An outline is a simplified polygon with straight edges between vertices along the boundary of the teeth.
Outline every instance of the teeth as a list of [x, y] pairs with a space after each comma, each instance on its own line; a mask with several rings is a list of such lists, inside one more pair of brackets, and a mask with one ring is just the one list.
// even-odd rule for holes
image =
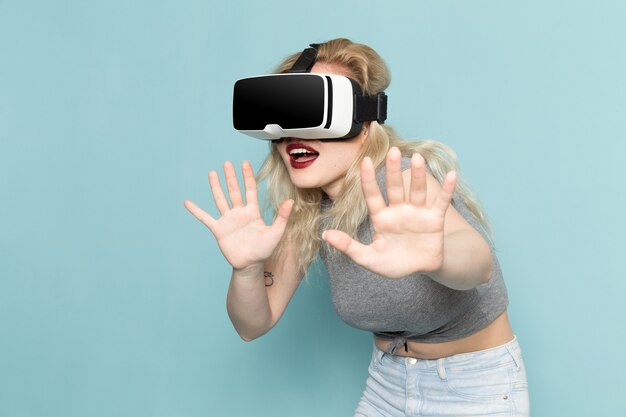
[[290, 152], [291, 155], [296, 154], [302, 154], [313, 153], [303, 148], [298, 148], [296, 149], [292, 149]]

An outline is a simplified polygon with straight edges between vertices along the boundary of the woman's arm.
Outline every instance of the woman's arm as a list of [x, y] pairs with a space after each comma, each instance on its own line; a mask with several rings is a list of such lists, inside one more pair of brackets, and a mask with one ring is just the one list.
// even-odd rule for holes
[[[267, 332], [279, 319], [296, 289], [300, 280], [291, 255], [292, 251], [288, 248], [283, 261], [273, 264], [269, 259], [283, 236], [293, 204], [293, 200], [288, 200], [282, 203], [273, 224], [266, 225], [261, 215], [258, 202], [257, 187], [252, 167], [245, 161], [242, 168], [245, 188], [245, 202], [243, 197], [233, 164], [226, 162], [224, 168], [229, 199], [222, 189], [217, 173], [213, 171], [208, 175], [216, 206], [222, 215], [216, 219], [189, 200], [185, 201], [185, 207], [212, 232], [223, 255], [233, 268], [227, 300], [228, 313], [237, 331], [244, 340], [251, 340]], [[265, 287], [264, 271], [275, 275], [272, 286]]]
[[250, 341], [261, 336], [269, 331], [280, 319], [293, 295], [301, 282], [302, 276], [297, 272], [291, 250], [288, 248], [284, 261], [279, 264], [267, 261], [263, 264], [256, 264], [248, 268], [237, 270], [233, 269], [227, 299], [227, 310], [232, 323], [241, 338], [246, 341]]

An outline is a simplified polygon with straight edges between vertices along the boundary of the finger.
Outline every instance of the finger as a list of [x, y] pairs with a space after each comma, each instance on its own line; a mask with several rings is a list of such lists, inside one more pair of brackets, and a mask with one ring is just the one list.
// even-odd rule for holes
[[374, 215], [386, 208], [386, 204], [382, 195], [376, 179], [375, 171], [371, 160], [369, 157], [365, 157], [361, 164], [361, 183], [364, 196], [370, 215]]
[[230, 206], [228, 201], [221, 187], [218, 175], [214, 170], [209, 173], [209, 180], [211, 188], [214, 201], [216, 206], [222, 215], [230, 210]]
[[452, 171], [447, 173], [440, 191], [433, 205], [433, 209], [439, 212], [443, 217], [452, 200], [453, 195], [457, 180], [457, 176], [456, 172]]
[[233, 207], [243, 207], [243, 198], [240, 189], [239, 184], [234, 166], [231, 162], [226, 162], [224, 165], [225, 178], [228, 190], [231, 203]]
[[356, 263], [362, 266], [366, 266], [369, 258], [369, 247], [353, 239], [347, 233], [337, 230], [326, 230], [321, 237], [333, 247], [343, 253], [344, 253]]
[[244, 161], [242, 168], [246, 197], [246, 204], [254, 204], [258, 206], [258, 197], [256, 180], [254, 174], [252, 167], [248, 161]]
[[196, 204], [189, 200], [185, 200], [184, 203], [185, 208], [199, 220], [207, 226], [211, 230], [216, 221], [211, 215], [207, 213], [196, 205]]
[[411, 159], [411, 181], [409, 195], [409, 199], [412, 204], [421, 207], [425, 206], [427, 194], [427, 177], [425, 171], [425, 162], [423, 157], [418, 153], [414, 153]]
[[387, 154], [386, 163], [386, 180], [387, 194], [389, 205], [400, 204], [405, 202], [404, 188], [402, 175], [401, 162], [402, 156], [398, 148], [392, 147]]
[[295, 201], [290, 199], [283, 202], [279, 208], [277, 215], [271, 227], [272, 231], [280, 236], [282, 236], [287, 225], [288, 221], [290, 215]]

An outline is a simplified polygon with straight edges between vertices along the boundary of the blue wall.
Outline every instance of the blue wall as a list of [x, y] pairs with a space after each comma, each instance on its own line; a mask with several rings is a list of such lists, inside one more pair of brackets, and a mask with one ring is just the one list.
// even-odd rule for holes
[[462, 170], [489, 212], [511, 297], [510, 316], [526, 356], [534, 415], [560, 417], [624, 414], [624, 355], [626, 198], [623, 167], [626, 162], [626, 94], [625, 3], [620, 1], [359, 1], [301, 3], [283, 0], [257, 2], [161, 1], [0, 1], [0, 416], [349, 416], [364, 386], [372, 336], [344, 325], [333, 312], [324, 271], [316, 272], [299, 290], [279, 325], [265, 337], [246, 345], [231, 328], [224, 305], [230, 271], [209, 232], [182, 208], [187, 197], [215, 213], [205, 175], [228, 159], [238, 163], [247, 158], [258, 168], [267, 146], [235, 133], [230, 126], [230, 93], [236, 78], [270, 71], [284, 56], [317, 41], [343, 36], [374, 46], [387, 61], [393, 73], [388, 121], [407, 137], [438, 139], [457, 150]]

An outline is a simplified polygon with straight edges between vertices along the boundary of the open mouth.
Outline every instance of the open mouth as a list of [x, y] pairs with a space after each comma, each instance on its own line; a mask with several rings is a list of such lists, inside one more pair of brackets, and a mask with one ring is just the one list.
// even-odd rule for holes
[[289, 154], [291, 166], [294, 168], [299, 169], [304, 168], [310, 165], [318, 158], [319, 154], [315, 149], [307, 145], [300, 143], [295, 143], [287, 145], [287, 153]]

